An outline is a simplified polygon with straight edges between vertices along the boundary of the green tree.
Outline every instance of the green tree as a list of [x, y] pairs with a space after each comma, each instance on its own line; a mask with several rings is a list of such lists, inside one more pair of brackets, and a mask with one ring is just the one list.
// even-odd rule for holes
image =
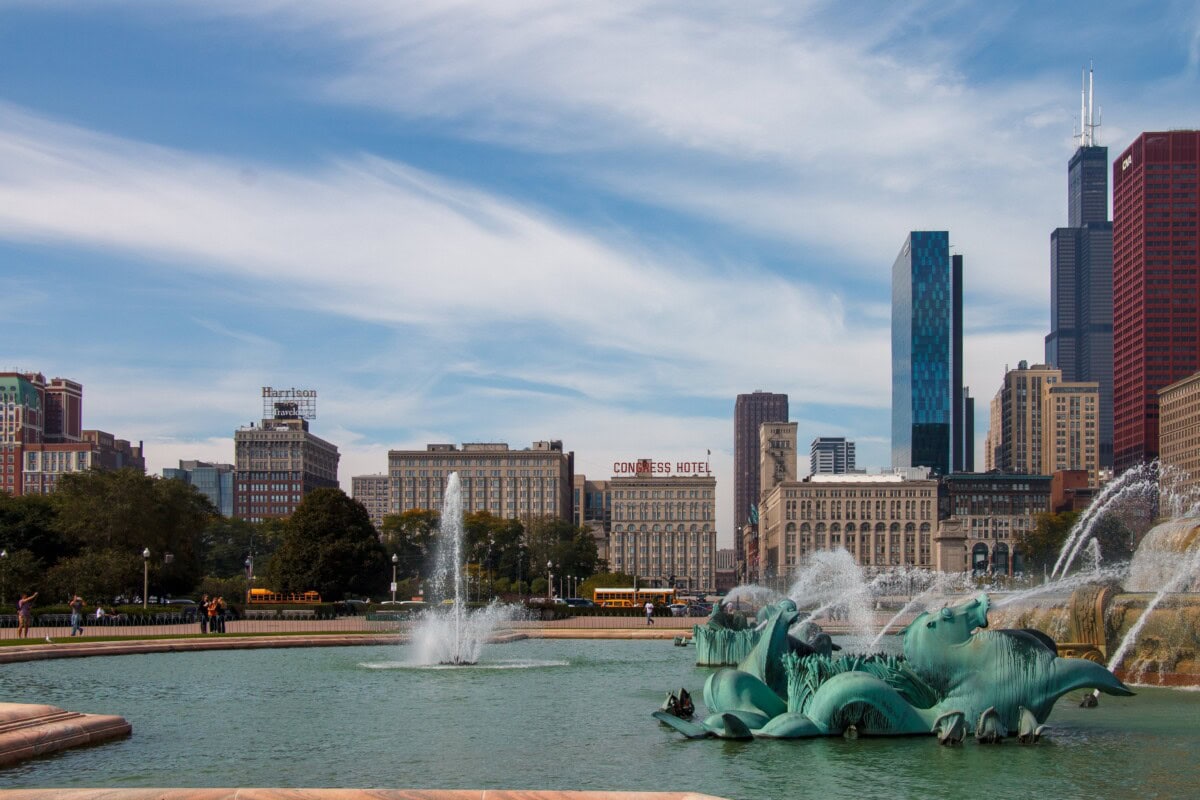
[[74, 542], [68, 542], [55, 526], [55, 512], [49, 495], [28, 495], [16, 497], [0, 491], [0, 548], [10, 552], [22, 550], [28, 551], [34, 559], [44, 564], [52, 564], [61, 558], [75, 554], [79, 549]]
[[205, 576], [227, 578], [244, 575], [246, 558], [252, 556], [257, 564], [266, 564], [282, 538], [283, 526], [279, 520], [271, 519], [256, 524], [244, 520], [215, 517], [207, 525], [202, 535], [202, 569]]
[[1035, 527], [1024, 534], [1017, 544], [1025, 560], [1027, 573], [1035, 574], [1040, 573], [1054, 564], [1066, 539], [1079, 516], [1079, 512], [1066, 512], [1054, 513], [1046, 512], [1037, 515]]
[[[142, 593], [145, 566], [141, 554], [113, 548], [87, 548], [78, 555], [61, 560], [46, 573], [43, 583], [44, 593], [40, 599], [44, 602], [67, 602], [73, 594], [78, 594], [90, 603], [111, 601], [117, 597], [123, 597], [127, 603]], [[151, 581], [151, 593], [155, 584]]]
[[579, 596], [592, 599], [595, 588], [628, 588], [634, 586], [634, 576], [626, 573], [602, 572], [593, 575], [585, 580], [579, 587]]
[[381, 531], [385, 547], [389, 552], [397, 556], [397, 576], [417, 578], [427, 574], [432, 562], [432, 555], [435, 538], [440, 522], [440, 516], [437, 511], [425, 509], [411, 509], [400, 514], [388, 514], [383, 519]]
[[[131, 469], [113, 471], [94, 471], [64, 475], [51, 499], [55, 512], [55, 527], [67, 541], [94, 558], [108, 551], [116, 553], [113, 563], [124, 563], [129, 554], [136, 554], [140, 565], [142, 549], [150, 549], [149, 563], [152, 594], [179, 594], [189, 592], [199, 579], [201, 572], [201, 535], [216, 512], [210, 501], [195, 488], [181, 481], [156, 478]], [[127, 587], [112, 586], [113, 594], [121, 592]]]
[[40, 593], [45, 587], [45, 567], [30, 549], [6, 549], [7, 555], [0, 559], [0, 608], [13, 609], [18, 598], [18, 593], [36, 591]]
[[266, 576], [272, 588], [284, 592], [316, 590], [326, 599], [332, 600], [357, 595], [382, 594], [390, 579], [390, 560], [373, 527], [366, 509], [339, 489], [322, 487], [306, 495], [290, 518], [282, 541], [267, 565]]
[[529, 557], [534, 573], [544, 573], [547, 560], [557, 565], [556, 574], [586, 578], [595, 572], [599, 561], [595, 539], [587, 529], [575, 525], [570, 521], [548, 517], [530, 521], [526, 535]]

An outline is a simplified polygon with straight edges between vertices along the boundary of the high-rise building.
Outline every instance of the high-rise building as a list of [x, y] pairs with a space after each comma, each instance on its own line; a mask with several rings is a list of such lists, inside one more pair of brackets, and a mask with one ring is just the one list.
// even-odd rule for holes
[[384, 517], [389, 513], [390, 478], [385, 474], [355, 476], [351, 477], [352, 498], [362, 504], [367, 511], [373, 525], [377, 531], [381, 531]]
[[337, 471], [340, 455], [335, 445], [312, 434], [307, 419], [291, 416], [264, 418], [259, 426], [252, 425], [236, 430], [235, 438], [234, 516], [252, 521], [291, 515], [305, 495], [318, 488], [338, 487]]
[[951, 558], [942, 557], [937, 566], [945, 572], [961, 572], [969, 569], [973, 572], [1009, 575], [1025, 571], [1019, 547], [1022, 538], [1035, 527], [1038, 514], [1050, 511], [1051, 479], [1050, 475], [1003, 475], [983, 473], [945, 476], [938, 483], [938, 504], [939, 534], [948, 526], [960, 531], [963, 546], [955, 550]]
[[235, 469], [233, 464], [210, 463], [196, 460], [179, 460], [179, 468], [163, 468], [163, 478], [181, 480], [193, 486], [210, 500], [222, 516], [232, 517], [234, 512], [233, 490]]
[[611, 532], [612, 500], [612, 493], [609, 481], [598, 481], [588, 480], [584, 474], [574, 474], [573, 504], [575, 524], [590, 531], [596, 543], [599, 559], [608, 560], [609, 537]]
[[1196, 372], [1200, 365], [1200, 203], [1200, 130], [1143, 133], [1113, 161], [1114, 449], [1114, 468], [1117, 472], [1157, 457], [1159, 442], [1159, 390]]
[[530, 448], [512, 450], [507, 443], [464, 443], [460, 449], [453, 444], [428, 444], [425, 450], [389, 450], [388, 455], [390, 486], [389, 503], [390, 513], [400, 513], [413, 509], [442, 509], [446, 483], [452, 473], [458, 472], [464, 513], [485, 511], [502, 518], [556, 517], [567, 521], [573, 518], [574, 452], [564, 452], [561, 440], [533, 442]]
[[609, 563], [614, 571], [635, 575], [642, 581], [706, 592], [715, 589], [716, 549], [715, 505], [716, 479], [711, 476], [661, 476], [645, 473], [634, 477], [616, 476], [609, 482], [612, 494], [612, 533], [610, 538]]
[[144, 471], [145, 461], [141, 443], [134, 445], [103, 431], [82, 429], [82, 386], [76, 382], [57, 377], [48, 382], [42, 373], [0, 372], [0, 490], [14, 495], [51, 493], [61, 475], [95, 469], [112, 470], [128, 467]]
[[974, 453], [968, 453], [967, 442], [974, 440], [965, 433], [968, 415], [973, 419], [973, 405], [962, 384], [962, 256], [949, 254], [949, 237], [946, 231], [912, 231], [906, 239], [894, 263], [892, 273], [892, 461], [893, 467], [928, 467], [938, 475], [972, 468]]
[[1194, 498], [1200, 489], [1200, 371], [1163, 388], [1159, 391], [1160, 425], [1159, 455], [1160, 459], [1160, 480], [1164, 487], [1176, 496]]
[[1099, 388], [1097, 382], [1065, 382], [1059, 369], [1043, 364], [1030, 365], [1022, 360], [1016, 369], [1007, 370], [1001, 387], [993, 400], [992, 419], [998, 427], [989, 431], [989, 442], [994, 454], [990, 467], [1005, 473], [1031, 475], [1049, 475], [1058, 470], [1086, 470], [1093, 486], [1099, 482]]
[[855, 442], [847, 440], [843, 437], [818, 437], [811, 442], [810, 449], [810, 474], [840, 474], [854, 471], [856, 467], [855, 448]]
[[751, 506], [757, 507], [759, 500], [760, 477], [759, 472], [760, 462], [759, 443], [760, 427], [763, 423], [786, 422], [789, 416], [788, 395], [757, 390], [752, 393], [738, 395], [735, 402], [734, 437], [734, 518], [733, 523], [736, 557], [739, 563], [744, 563], [746, 558], [742, 537], [738, 533], [749, 522]]
[[1100, 391], [1100, 460], [1103, 467], [1111, 468], [1113, 461], [1113, 225], [1108, 215], [1108, 149], [1095, 143], [1090, 87], [1082, 110], [1080, 146], [1068, 162], [1068, 227], [1054, 229], [1051, 235], [1051, 331], [1045, 338], [1046, 363], [1061, 370], [1064, 382], [1098, 382]]

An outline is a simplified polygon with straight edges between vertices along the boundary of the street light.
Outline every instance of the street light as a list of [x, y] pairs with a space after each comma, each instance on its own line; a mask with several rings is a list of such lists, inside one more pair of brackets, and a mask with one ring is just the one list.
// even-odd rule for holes
[[0, 607], [6, 602], [7, 592], [7, 558], [8, 556], [6, 548], [0, 551]]
[[571, 597], [575, 596], [574, 586], [573, 584], [574, 580], [574, 576], [569, 575], [567, 578], [568, 594], [567, 596]]
[[148, 606], [148, 565], [150, 554], [149, 548], [148, 547], [143, 550], [142, 554], [144, 565], [144, 578], [143, 601], [143, 609], [145, 610]]
[[552, 561], [548, 560], [546, 566], [548, 574], [547, 597], [548, 600], [552, 600], [553, 596], [553, 565]]
[[247, 586], [246, 603], [250, 602], [253, 577], [253, 559], [252, 554], [247, 556], [244, 564], [246, 568]]
[[396, 599], [397, 577], [397, 573], [398, 555], [394, 553], [391, 559], [392, 565], [391, 597], [393, 604]]

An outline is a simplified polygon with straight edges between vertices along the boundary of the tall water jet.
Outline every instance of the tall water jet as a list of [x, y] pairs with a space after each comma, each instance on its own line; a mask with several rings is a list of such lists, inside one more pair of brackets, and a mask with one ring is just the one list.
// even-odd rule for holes
[[464, 586], [464, 534], [461, 491], [458, 473], [452, 473], [448, 478], [440, 523], [435, 560], [436, 567], [432, 582], [432, 599], [435, 605], [424, 614], [413, 634], [413, 659], [417, 664], [470, 665], [477, 663], [483, 646], [497, 626], [511, 617], [512, 609], [494, 602], [486, 608], [471, 613], [467, 608]]
[[801, 611], [810, 610], [810, 619], [826, 615], [834, 619], [843, 618], [856, 633], [868, 635], [874, 632], [874, 597], [871, 584], [866, 579], [862, 568], [848, 551], [839, 549], [813, 553], [808, 563], [796, 572], [796, 577], [787, 594]]
[[1158, 499], [1157, 464], [1141, 465], [1128, 470], [1115, 480], [1109, 482], [1083, 513], [1073, 527], [1057, 558], [1049, 577], [1053, 579], [1065, 576], [1078, 554], [1091, 539], [1096, 525], [1110, 509], [1118, 507], [1132, 497], [1141, 499], [1148, 498]]

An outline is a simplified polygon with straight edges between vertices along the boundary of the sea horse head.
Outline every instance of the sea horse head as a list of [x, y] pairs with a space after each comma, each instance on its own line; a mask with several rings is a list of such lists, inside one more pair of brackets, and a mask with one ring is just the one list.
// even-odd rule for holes
[[916, 617], [904, 632], [904, 652], [907, 659], [914, 660], [925, 660], [920, 657], [937, 649], [966, 642], [976, 628], [986, 628], [989, 599], [986, 593], [981, 593], [978, 597], [955, 606], [945, 607], [936, 612], [924, 612]]

